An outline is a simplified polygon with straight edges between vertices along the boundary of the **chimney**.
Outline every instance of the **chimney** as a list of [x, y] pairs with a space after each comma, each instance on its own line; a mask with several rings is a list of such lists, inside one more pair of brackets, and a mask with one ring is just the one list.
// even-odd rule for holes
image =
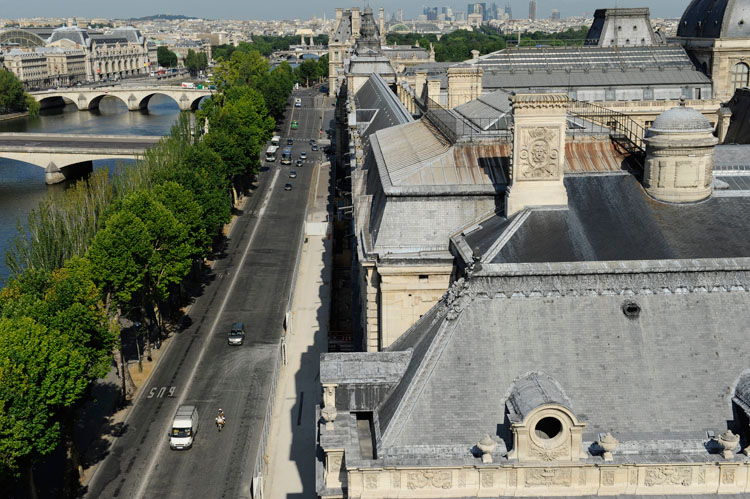
[[384, 15], [384, 8], [381, 7], [379, 10], [379, 22], [380, 40], [381, 46], [386, 44], [385, 22]]
[[343, 8], [336, 8], [335, 11], [335, 19], [337, 23], [341, 20], [343, 12]]
[[513, 134], [511, 186], [506, 196], [506, 216], [508, 217], [528, 207], [545, 206], [567, 206], [567, 194], [564, 183], [566, 116], [568, 97], [566, 93], [547, 93], [543, 94], [514, 94], [510, 99], [512, 103], [514, 123]]

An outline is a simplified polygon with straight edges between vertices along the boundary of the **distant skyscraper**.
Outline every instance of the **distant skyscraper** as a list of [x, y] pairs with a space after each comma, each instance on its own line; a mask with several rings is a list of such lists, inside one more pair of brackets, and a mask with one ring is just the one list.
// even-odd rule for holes
[[508, 19], [512, 19], [513, 18], [512, 13], [512, 11], [510, 3], [506, 3], [504, 11], [505, 14], [507, 15]]
[[530, 0], [529, 5], [529, 19], [533, 21], [536, 20], [537, 16], [537, 4], [536, 0]]
[[559, 21], [561, 17], [558, 9], [554, 9], [551, 11], [550, 20], [556, 21]]

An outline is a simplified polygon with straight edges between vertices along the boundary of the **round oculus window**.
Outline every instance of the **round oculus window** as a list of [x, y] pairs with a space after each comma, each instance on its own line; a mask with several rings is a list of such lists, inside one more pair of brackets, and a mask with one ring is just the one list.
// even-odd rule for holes
[[535, 425], [534, 430], [536, 437], [542, 440], [552, 440], [559, 436], [562, 431], [562, 424], [560, 420], [554, 417], [548, 416], [539, 420]]

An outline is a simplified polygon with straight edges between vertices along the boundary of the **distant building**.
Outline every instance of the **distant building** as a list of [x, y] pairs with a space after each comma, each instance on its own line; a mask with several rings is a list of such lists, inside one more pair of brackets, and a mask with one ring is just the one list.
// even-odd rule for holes
[[736, 90], [750, 85], [750, 20], [746, 17], [750, 9], [750, 0], [717, 0], [712, 2], [693, 0], [685, 10], [679, 24], [676, 40], [690, 53], [700, 70], [712, 79], [715, 97], [725, 101], [731, 99]]
[[550, 20], [555, 21], [559, 21], [561, 17], [560, 15], [560, 11], [557, 9], [552, 9], [550, 17]]
[[508, 19], [513, 19], [512, 10], [510, 3], [506, 3], [504, 10], [504, 14], [506, 15]]
[[529, 3], [529, 19], [533, 21], [537, 19], [537, 1], [535, 0], [530, 0]]

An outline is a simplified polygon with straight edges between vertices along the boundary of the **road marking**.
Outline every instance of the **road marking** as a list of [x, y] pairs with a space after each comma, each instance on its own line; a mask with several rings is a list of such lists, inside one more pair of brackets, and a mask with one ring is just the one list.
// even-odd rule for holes
[[[177, 406], [181, 405], [189, 392], [195, 376], [207, 349], [209, 344], [209, 339], [214, 336], [216, 328], [234, 288], [239, 276], [239, 271], [243, 267], [266, 209], [270, 197], [274, 190], [274, 186], [279, 176], [280, 170], [277, 169], [266, 193], [266, 197], [258, 214], [258, 218], [245, 248], [241, 259], [235, 269], [233, 278], [219, 308], [217, 315], [208, 333], [204, 335], [204, 341], [197, 360], [193, 366], [182, 394], [178, 400]], [[151, 476], [156, 466], [158, 455], [166, 449], [157, 443], [154, 447], [154, 451], [149, 459], [146, 472], [134, 497], [143, 497]], [[160, 435], [167, 434], [170, 429], [171, 421], [169, 418], [166, 425]]]

